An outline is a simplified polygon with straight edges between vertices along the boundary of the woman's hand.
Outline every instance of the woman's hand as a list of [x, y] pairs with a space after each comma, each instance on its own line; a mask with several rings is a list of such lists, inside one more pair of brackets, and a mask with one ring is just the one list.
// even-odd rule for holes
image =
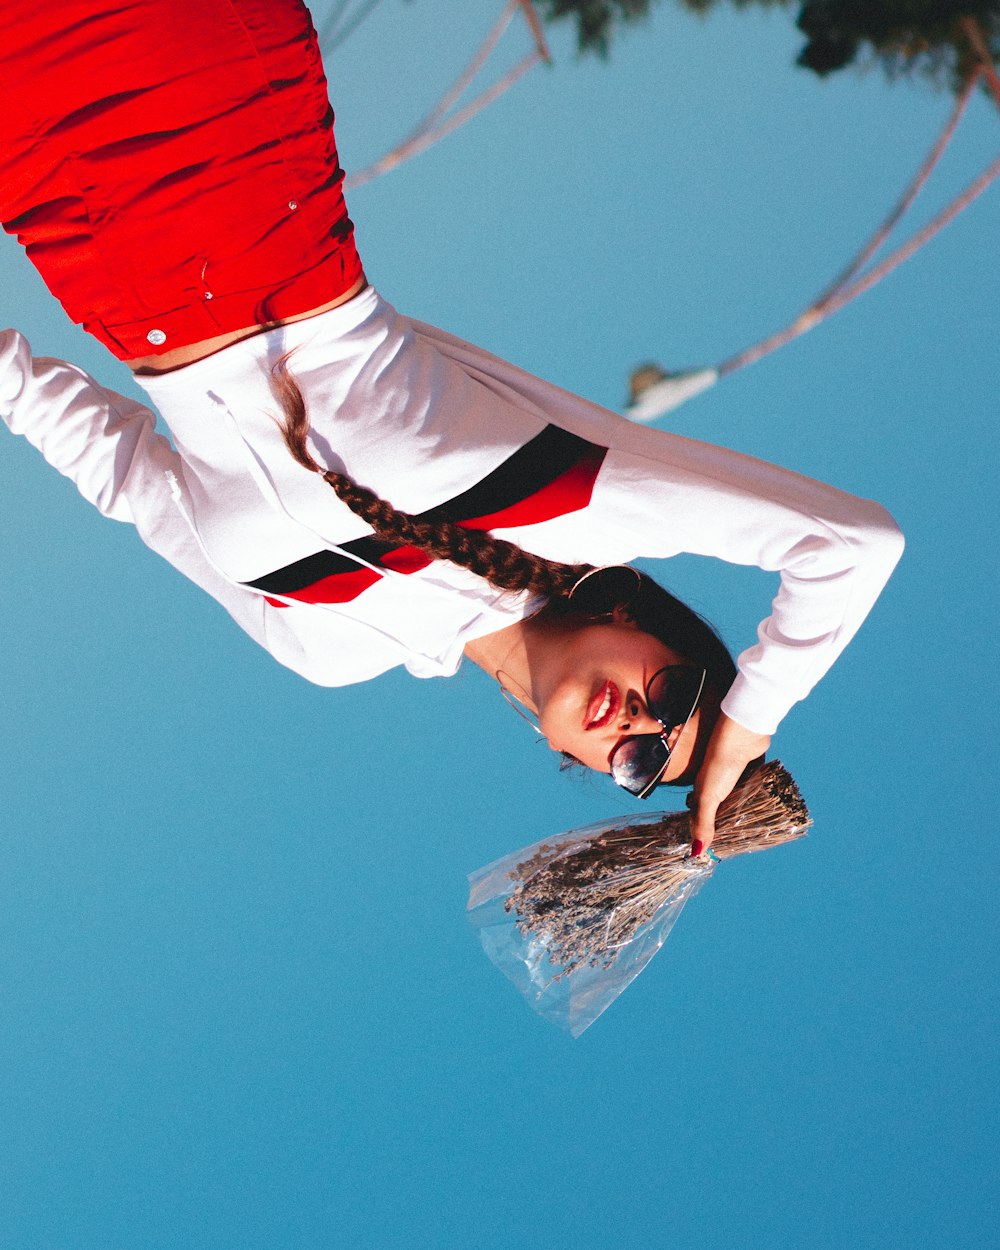
[[700, 855], [711, 845], [715, 835], [715, 818], [719, 806], [735, 787], [748, 765], [762, 757], [770, 746], [771, 737], [751, 732], [721, 712], [710, 737], [704, 761], [698, 773], [693, 792], [694, 811], [692, 823], [692, 856]]

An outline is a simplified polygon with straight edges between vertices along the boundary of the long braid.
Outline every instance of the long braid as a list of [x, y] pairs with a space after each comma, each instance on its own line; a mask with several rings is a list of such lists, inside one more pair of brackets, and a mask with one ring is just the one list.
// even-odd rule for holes
[[315, 460], [307, 446], [309, 422], [302, 392], [287, 368], [287, 358], [282, 358], [273, 369], [274, 384], [285, 416], [282, 432], [288, 449], [297, 462], [321, 476], [347, 506], [386, 541], [411, 545], [438, 559], [447, 560], [478, 575], [500, 589], [538, 594], [554, 599], [565, 598], [574, 585], [590, 569], [590, 565], [567, 565], [542, 559], [505, 540], [494, 538], [488, 532], [471, 530], [445, 520], [424, 520], [399, 510], [370, 489], [357, 485], [349, 475], [325, 469]]

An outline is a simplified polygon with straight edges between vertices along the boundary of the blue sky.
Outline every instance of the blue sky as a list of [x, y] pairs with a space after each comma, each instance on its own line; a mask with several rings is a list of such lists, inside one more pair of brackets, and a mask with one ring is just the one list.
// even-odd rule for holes
[[[0, 1245], [10, 1250], [496, 1250], [532, 1242], [564, 1250], [713, 1250], [984, 1247], [996, 1231], [996, 485], [996, 247], [1000, 186], [884, 284], [805, 338], [671, 414], [670, 427], [772, 459], [886, 503], [906, 532], [909, 550], [881, 602], [839, 664], [784, 724], [774, 747], [799, 780], [817, 822], [808, 840], [725, 866], [684, 912], [664, 949], [614, 1007], [576, 1043], [533, 1015], [486, 960], [464, 918], [465, 873], [529, 841], [631, 807], [608, 783], [563, 777], [478, 670], [442, 683], [392, 675], [353, 690], [323, 692], [280, 668], [125, 528], [100, 519], [23, 442], [5, 436], [0, 457], [5, 506], [0, 818]], [[539, 68], [473, 125], [350, 199], [369, 276], [392, 302], [597, 401], [620, 407], [631, 365], [651, 357], [673, 367], [711, 364], [789, 320], [834, 276], [894, 201], [947, 115], [948, 96], [872, 74], [820, 82], [791, 66], [798, 42], [786, 14], [720, 13], [702, 22], [667, 6], [620, 40], [610, 64], [575, 60], [569, 29], [554, 36], [555, 68]], [[360, 168], [406, 132], [466, 60], [498, 6], [388, 0], [328, 65], [344, 164]], [[123, 391], [129, 375], [65, 320], [9, 238], [0, 246], [0, 315], [42, 351], [74, 360]], [[774, 591], [767, 575], [683, 558], [658, 571], [743, 648]], [[978, 98], [913, 218], [921, 223], [998, 152], [1000, 113]], [[512, 29], [496, 65], [511, 64], [528, 42]]]

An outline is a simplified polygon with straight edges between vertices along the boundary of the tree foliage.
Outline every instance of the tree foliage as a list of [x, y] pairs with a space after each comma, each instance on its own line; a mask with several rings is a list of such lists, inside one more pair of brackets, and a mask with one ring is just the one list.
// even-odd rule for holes
[[620, 23], [630, 23], [646, 17], [654, 0], [534, 0], [544, 19], [551, 21], [571, 17], [576, 19], [578, 44], [581, 52], [595, 51], [604, 56], [608, 54], [613, 32]]
[[[683, 9], [702, 14], [726, 4], [736, 8], [781, 7], [788, 10], [805, 39], [796, 63], [822, 76], [849, 67], [879, 63], [890, 77], [917, 73], [958, 86], [979, 57], [968, 37], [966, 21], [973, 20], [994, 64], [1000, 63], [1000, 0], [677, 0]], [[545, 20], [576, 19], [579, 50], [606, 55], [618, 26], [646, 17], [657, 0], [534, 0]]]

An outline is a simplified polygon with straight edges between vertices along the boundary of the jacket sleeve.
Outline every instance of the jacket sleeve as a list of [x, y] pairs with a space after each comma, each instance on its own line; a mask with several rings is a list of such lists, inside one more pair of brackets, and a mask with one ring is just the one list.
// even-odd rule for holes
[[770, 735], [793, 704], [806, 696], [845, 648], [873, 606], [903, 551], [902, 534], [881, 505], [745, 455], [652, 429], [641, 454], [612, 450], [602, 469], [593, 497], [591, 523], [598, 522], [611, 559], [613, 550], [632, 556], [668, 557], [683, 551], [777, 572], [780, 580], [770, 615], [759, 624], [756, 643], [738, 656], [738, 675], [722, 706], [729, 717], [753, 731]]
[[758, 626], [756, 643], [738, 655], [738, 674], [721, 707], [733, 720], [756, 733], [771, 735], [795, 702], [804, 698], [847, 646], [876, 601], [904, 549], [901, 532], [881, 505], [740, 453], [659, 430], [636, 426], [595, 408], [596, 417], [573, 430], [610, 447], [587, 507], [526, 531], [497, 531], [546, 557], [572, 563], [614, 564], [643, 557], [666, 558], [685, 552], [778, 573], [779, 583], [770, 614]]
[[104, 388], [77, 367], [59, 360], [32, 356], [28, 341], [13, 329], [0, 332], [0, 415], [14, 433], [24, 435], [55, 469], [75, 483], [81, 494], [106, 517], [135, 525], [144, 543], [220, 602], [235, 621], [257, 642], [266, 647], [263, 598], [228, 581], [207, 559], [177, 503], [185, 500], [183, 461], [167, 440], [155, 432], [154, 413], [140, 404]]

